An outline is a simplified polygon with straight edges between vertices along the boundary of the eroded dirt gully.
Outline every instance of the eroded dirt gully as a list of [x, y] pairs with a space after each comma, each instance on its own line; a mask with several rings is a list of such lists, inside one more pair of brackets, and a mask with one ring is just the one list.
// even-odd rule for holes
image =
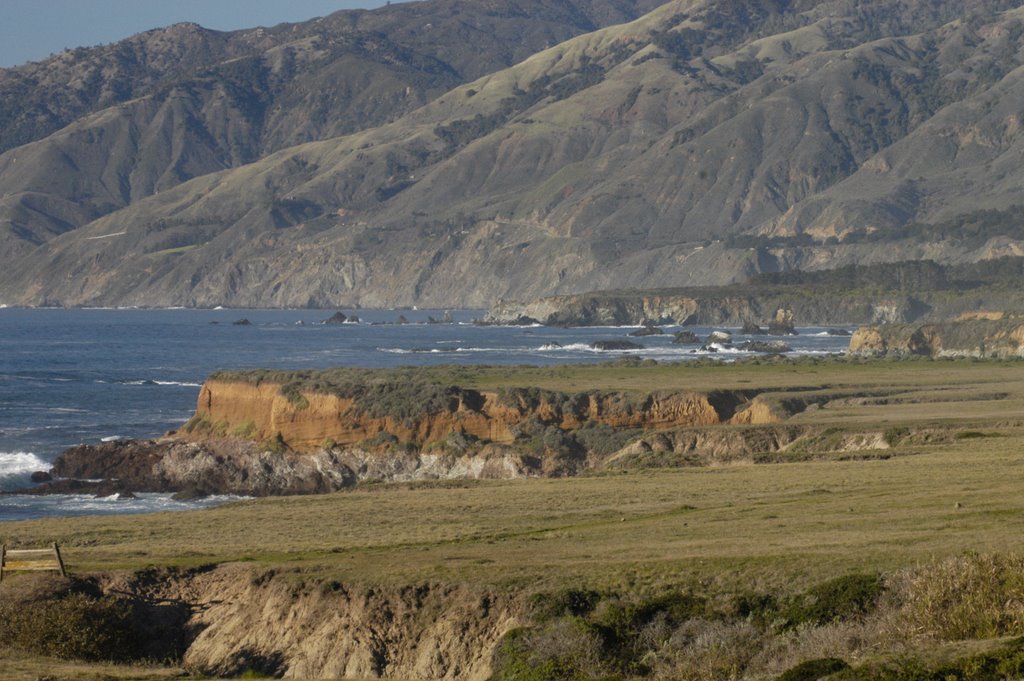
[[100, 588], [110, 595], [131, 599], [149, 609], [151, 625], [164, 621], [158, 635], [178, 640], [164, 641], [169, 649], [178, 644], [183, 666], [189, 671], [212, 676], [237, 676], [249, 671], [273, 677], [315, 679], [344, 678], [456, 679], [474, 681], [490, 678], [493, 651], [506, 633], [522, 624], [522, 606], [515, 593], [432, 583], [399, 587], [353, 586], [242, 564], [227, 564], [192, 570], [154, 570], [99, 576]]

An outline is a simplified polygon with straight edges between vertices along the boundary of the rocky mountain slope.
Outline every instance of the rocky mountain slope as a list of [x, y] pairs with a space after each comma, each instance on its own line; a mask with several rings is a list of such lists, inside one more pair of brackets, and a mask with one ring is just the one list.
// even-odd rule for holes
[[458, 84], [514, 64], [537, 51], [596, 28], [633, 19], [664, 0], [524, 0], [515, 3], [433, 0], [385, 7], [375, 11], [344, 11], [303, 23], [224, 33], [187, 23], [150, 31], [110, 45], [65, 51], [42, 62], [0, 70], [0, 153], [0, 217], [0, 262], [18, 257], [54, 236], [192, 178], [252, 162], [282, 148], [374, 127], [415, 109]]
[[[609, 288], [725, 284], [764, 271], [929, 258], [945, 262], [969, 261], [1021, 252], [1020, 222], [1011, 218], [1024, 199], [1019, 162], [1024, 13], [1019, 1], [672, 0], [633, 22], [587, 33], [541, 52], [512, 67], [464, 84], [384, 125], [297, 146], [262, 144], [253, 153], [269, 155], [237, 168], [209, 172], [177, 186], [163, 185], [150, 196], [107, 201], [107, 214], [19, 254], [0, 276], [0, 302], [29, 304], [83, 304], [300, 306], [425, 304], [483, 306], [496, 300]], [[981, 208], [1000, 216], [982, 238], [958, 238]], [[70, 228], [102, 213], [74, 215], [83, 203], [57, 201]], [[929, 238], [928, 225], [954, 225], [939, 239]], [[44, 206], [25, 213], [51, 215], [61, 211]], [[15, 176], [5, 155], [0, 177]], [[250, 160], [243, 153], [223, 166]], [[305, 139], [346, 130], [321, 130]]]

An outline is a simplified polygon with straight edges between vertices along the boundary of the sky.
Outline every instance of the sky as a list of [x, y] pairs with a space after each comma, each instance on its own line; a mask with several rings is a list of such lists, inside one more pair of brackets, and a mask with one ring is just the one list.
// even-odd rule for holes
[[369, 8], [383, 5], [385, 0], [0, 0], [0, 67], [8, 67], [27, 62], [40, 60], [65, 49], [114, 42], [139, 32], [180, 22], [191, 21], [211, 29], [230, 30], [306, 20], [342, 9]]

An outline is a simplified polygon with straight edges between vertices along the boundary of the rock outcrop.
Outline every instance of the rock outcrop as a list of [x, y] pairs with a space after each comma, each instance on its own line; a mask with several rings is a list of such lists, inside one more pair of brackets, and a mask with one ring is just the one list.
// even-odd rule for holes
[[871, 356], [909, 356], [999, 358], [1024, 357], [1024, 319], [982, 319], [916, 325], [910, 324], [894, 324], [863, 327], [857, 330], [851, 338], [849, 350], [852, 354]]
[[[207, 381], [201, 392], [195, 417], [178, 432], [152, 441], [118, 441], [73, 447], [58, 458], [51, 472], [53, 478], [28, 493], [92, 493], [173, 492], [186, 499], [213, 494], [264, 495], [326, 493], [363, 483], [439, 479], [506, 479], [531, 476], [559, 477], [635, 463], [639, 466], [682, 466], [729, 460], [773, 460], [794, 447], [810, 454], [873, 448], [877, 433], [853, 433], [848, 441], [835, 436], [834, 429], [786, 423], [790, 416], [834, 399], [816, 391], [812, 397], [751, 391], [625, 393], [596, 391], [571, 394], [532, 388], [505, 388], [497, 392], [416, 384], [408, 373], [367, 372], [360, 384], [348, 384], [355, 372], [329, 372], [282, 374], [303, 377], [309, 384], [261, 381], [262, 372], [228, 374]], [[384, 384], [387, 390], [375, 395], [372, 386]]]
[[767, 333], [770, 335], [796, 335], [797, 333], [795, 326], [795, 316], [792, 310], [779, 308], [775, 313], [769, 324]]
[[649, 320], [664, 324], [745, 326], [750, 334], [761, 328], [754, 320], [762, 320], [765, 326], [776, 325], [778, 334], [786, 333], [776, 316], [780, 310], [784, 311], [783, 325], [788, 320], [791, 329], [795, 321], [810, 325], [861, 324], [916, 321], [932, 309], [915, 298], [902, 294], [842, 294], [812, 295], [805, 291], [758, 288], [754, 287], [741, 294], [725, 288], [681, 289], [657, 291], [605, 292], [547, 297], [524, 303], [501, 301], [492, 307], [482, 322], [490, 324], [515, 325], [520, 319], [551, 326], [594, 326], [643, 324]]
[[575, 475], [643, 433], [689, 427], [712, 427], [728, 422], [758, 391], [622, 393], [593, 391], [571, 394], [528, 388], [508, 388], [496, 391], [426, 385], [389, 384], [380, 394], [372, 394], [373, 381], [388, 380], [377, 376], [363, 384], [316, 389], [274, 382], [212, 379], [201, 388], [195, 416], [181, 429], [159, 440], [110, 442], [73, 447], [60, 456], [51, 472], [55, 479], [31, 490], [35, 493], [82, 493], [175, 492], [189, 497], [213, 494], [261, 495], [319, 493], [345, 489], [361, 482], [451, 478], [503, 478]]
[[[312, 452], [331, 445], [345, 446], [366, 443], [376, 438], [390, 438], [419, 448], [442, 442], [453, 435], [467, 436], [485, 442], [508, 444], [516, 440], [517, 428], [534, 421], [571, 431], [589, 423], [618, 428], [654, 429], [694, 425], [716, 425], [732, 415], [715, 409], [708, 395], [682, 392], [652, 393], [640, 396], [614, 392], [595, 392], [568, 394], [524, 388], [492, 392], [450, 388], [444, 405], [415, 414], [388, 414], [361, 404], [356, 398], [306, 391], [288, 397], [281, 384], [214, 380], [206, 381], [200, 392], [195, 416], [177, 436], [194, 441], [234, 435], [251, 441], [277, 443], [295, 452]], [[736, 394], [735, 400], [745, 400], [745, 395]]]

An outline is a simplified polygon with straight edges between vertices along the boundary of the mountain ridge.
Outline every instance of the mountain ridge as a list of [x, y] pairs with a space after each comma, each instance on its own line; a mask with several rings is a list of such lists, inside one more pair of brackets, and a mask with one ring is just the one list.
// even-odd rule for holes
[[1024, 237], [1013, 220], [981, 245], [898, 235], [911, 224], [960, 219], [981, 207], [1005, 212], [1024, 202], [1011, 162], [1020, 138], [1010, 110], [1020, 97], [1024, 18], [1018, 2], [802, 2], [673, 0], [633, 21], [574, 37], [510, 67], [457, 87], [391, 122], [345, 136], [285, 148], [244, 166], [205, 175], [137, 201], [40, 246], [0, 275], [0, 299], [21, 304], [251, 305], [256, 307], [425, 304], [486, 306], [494, 301], [600, 289], [728, 284], [759, 273], [924, 258], [952, 264], [1016, 253]]

